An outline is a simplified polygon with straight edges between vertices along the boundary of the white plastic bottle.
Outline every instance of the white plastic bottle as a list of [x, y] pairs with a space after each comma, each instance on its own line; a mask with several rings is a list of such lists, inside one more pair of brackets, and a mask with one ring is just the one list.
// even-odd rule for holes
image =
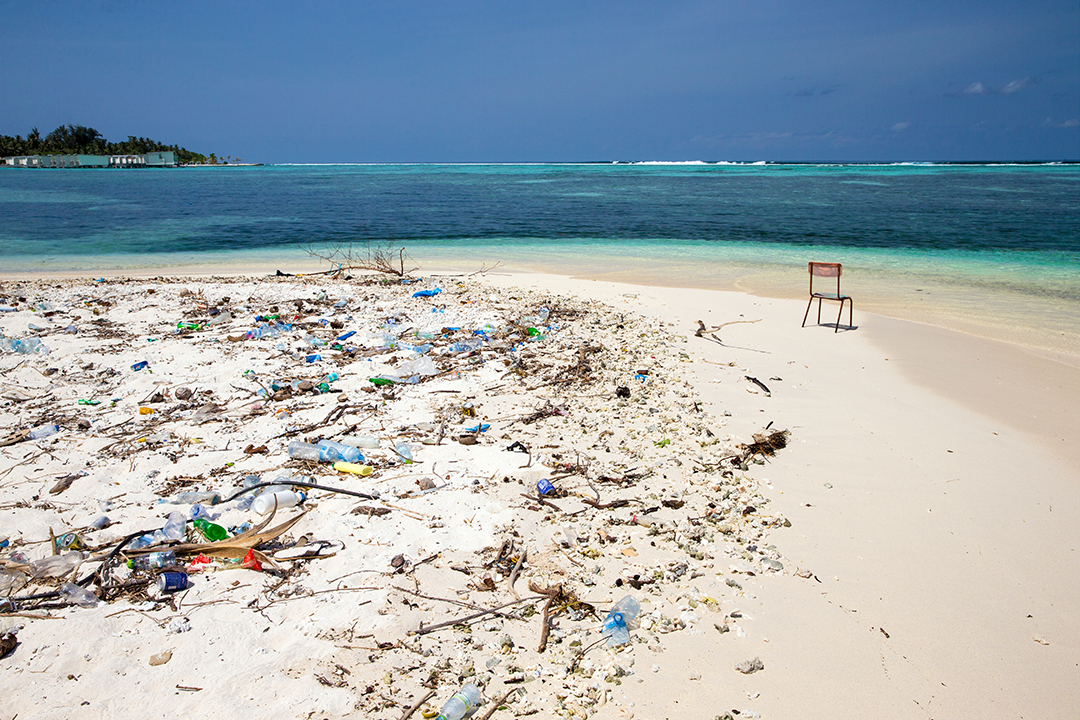
[[251, 506], [253, 510], [261, 515], [265, 515], [271, 512], [276, 508], [281, 509], [294, 506], [303, 501], [305, 497], [303, 493], [297, 492], [290, 490], [281, 490], [271, 493], [264, 493], [257, 496]]
[[365, 436], [344, 436], [339, 439], [339, 442], [354, 447], [370, 449], [379, 447], [379, 442], [376, 437], [364, 435]]
[[474, 684], [470, 683], [463, 686], [442, 708], [436, 720], [461, 720], [478, 702], [480, 698], [480, 689]]

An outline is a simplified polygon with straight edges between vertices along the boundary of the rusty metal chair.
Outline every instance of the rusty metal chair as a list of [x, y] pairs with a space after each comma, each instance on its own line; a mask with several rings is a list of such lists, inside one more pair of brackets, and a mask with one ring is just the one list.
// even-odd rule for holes
[[[841, 294], [840, 287], [840, 279], [842, 272], [842, 263], [832, 263], [809, 262], [808, 267], [810, 278], [810, 297], [802, 325], [804, 328], [809, 311], [814, 299], [818, 299], [818, 308], [817, 323], [821, 325], [821, 304], [822, 300], [836, 301], [840, 303], [839, 311], [834, 332], [838, 331], [845, 301], [849, 304], [849, 319], [848, 328], [852, 327], [853, 302], [851, 297]], [[836, 292], [814, 292], [814, 277], [821, 278], [836, 278]]]

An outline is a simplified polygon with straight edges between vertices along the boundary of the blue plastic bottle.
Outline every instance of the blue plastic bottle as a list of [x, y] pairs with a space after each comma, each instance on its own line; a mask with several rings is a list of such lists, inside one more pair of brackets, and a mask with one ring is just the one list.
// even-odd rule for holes
[[358, 448], [343, 444], [339, 442], [327, 440], [321, 440], [318, 444], [320, 461], [325, 462], [332, 462], [343, 461], [349, 463], [355, 463], [359, 464], [364, 462], [364, 457]]

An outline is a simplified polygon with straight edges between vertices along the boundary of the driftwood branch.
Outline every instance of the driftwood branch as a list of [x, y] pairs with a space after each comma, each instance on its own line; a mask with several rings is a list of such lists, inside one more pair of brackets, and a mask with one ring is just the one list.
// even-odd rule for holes
[[412, 634], [424, 635], [443, 628], [465, 623], [472, 620], [497, 612], [507, 607], [522, 603], [546, 598], [546, 595], [537, 595], [511, 601], [489, 609], [463, 617], [428, 626], [422, 626]]
[[426, 702], [435, 694], [435, 690], [429, 690], [427, 694], [416, 703], [401, 716], [400, 720], [407, 720]]

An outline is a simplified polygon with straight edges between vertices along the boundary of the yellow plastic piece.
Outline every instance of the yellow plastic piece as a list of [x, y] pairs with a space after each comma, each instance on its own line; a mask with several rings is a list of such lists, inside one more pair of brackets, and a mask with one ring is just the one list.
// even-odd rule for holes
[[373, 470], [373, 466], [338, 461], [333, 464], [333, 469], [339, 472], [356, 474], [362, 476], [368, 476], [372, 474]]

